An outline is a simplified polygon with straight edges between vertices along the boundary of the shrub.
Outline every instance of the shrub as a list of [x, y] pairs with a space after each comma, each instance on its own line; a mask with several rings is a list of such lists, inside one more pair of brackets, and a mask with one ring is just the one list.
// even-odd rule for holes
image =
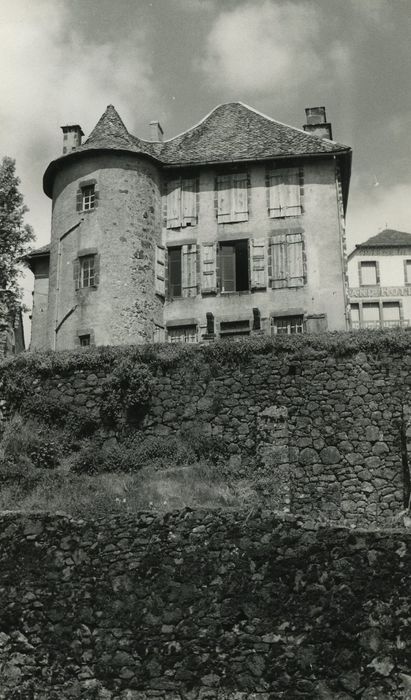
[[33, 419], [25, 420], [21, 415], [15, 414], [6, 425], [1, 442], [1, 449], [4, 460], [18, 464], [29, 464], [34, 467], [49, 468], [53, 468], [58, 465], [63, 446], [63, 442], [60, 434], [53, 432]]
[[144, 407], [149, 403], [154, 379], [150, 370], [146, 365], [136, 362], [129, 358], [124, 358], [114, 369], [104, 383], [101, 405], [101, 415], [111, 422], [119, 422], [124, 415], [131, 421], [140, 419]]

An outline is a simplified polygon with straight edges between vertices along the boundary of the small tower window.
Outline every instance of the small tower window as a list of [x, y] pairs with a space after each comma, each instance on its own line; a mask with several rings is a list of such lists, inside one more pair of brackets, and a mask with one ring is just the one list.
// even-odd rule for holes
[[79, 342], [81, 347], [85, 347], [90, 346], [91, 343], [90, 334], [79, 335]]
[[82, 207], [83, 211], [93, 210], [95, 206], [95, 185], [84, 186], [81, 190], [82, 194]]

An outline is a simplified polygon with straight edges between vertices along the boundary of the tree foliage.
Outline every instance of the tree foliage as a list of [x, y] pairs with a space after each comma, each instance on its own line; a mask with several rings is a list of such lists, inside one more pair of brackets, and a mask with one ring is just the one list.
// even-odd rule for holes
[[15, 160], [9, 157], [4, 157], [0, 165], [0, 290], [7, 290], [0, 299], [10, 314], [18, 304], [21, 294], [18, 283], [21, 259], [28, 251], [28, 246], [35, 236], [30, 225], [24, 223], [24, 217], [28, 209], [24, 204], [23, 197], [19, 190], [20, 180], [15, 173]]

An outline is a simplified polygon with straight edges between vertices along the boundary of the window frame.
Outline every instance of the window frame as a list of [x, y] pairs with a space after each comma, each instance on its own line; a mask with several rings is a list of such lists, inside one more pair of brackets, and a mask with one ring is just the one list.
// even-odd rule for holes
[[[307, 269], [305, 247], [305, 238], [302, 229], [287, 229], [271, 233], [269, 244], [269, 287], [276, 290], [284, 288], [290, 289], [304, 287], [307, 283]], [[300, 257], [294, 257], [291, 253], [296, 244], [300, 245]], [[298, 262], [298, 274], [291, 275], [292, 271], [296, 272]]]
[[[303, 314], [293, 314], [276, 316], [274, 313], [271, 317], [271, 335], [298, 335], [303, 334], [306, 332]], [[292, 329], [294, 326], [297, 330], [293, 333]], [[285, 328], [285, 332], [278, 328]]]
[[[379, 266], [379, 262], [376, 260], [361, 260], [358, 262], [359, 278], [359, 287], [375, 287], [379, 286], [380, 282]], [[363, 271], [366, 267], [366, 266], [375, 268], [375, 282], [369, 283], [363, 281]]]
[[[278, 219], [283, 219], [301, 216], [303, 212], [302, 196], [304, 191], [304, 172], [303, 168], [297, 166], [293, 166], [288, 168], [271, 168], [267, 170], [266, 178], [267, 190], [267, 206], [269, 218]], [[294, 202], [292, 195], [290, 196], [290, 189], [287, 194], [287, 188], [295, 187]], [[292, 209], [297, 211], [286, 211]]]
[[[189, 323], [185, 324], [183, 323], [179, 325], [168, 326], [166, 330], [167, 334], [167, 343], [176, 344], [194, 344], [198, 343], [198, 324]], [[180, 335], [177, 334], [173, 336], [173, 332], [178, 331]]]
[[[230, 240], [219, 240], [217, 248], [217, 281], [218, 289], [221, 294], [231, 294], [251, 291], [250, 268], [250, 246], [248, 237]], [[234, 248], [233, 254], [232, 277], [234, 289], [225, 289], [223, 274], [223, 262], [224, 256], [222, 253], [223, 248]], [[247, 284], [246, 288], [238, 289], [238, 283], [239, 277], [238, 273], [239, 267], [239, 259], [240, 255], [245, 253], [246, 261], [243, 261], [243, 265], [246, 269], [246, 278]]]

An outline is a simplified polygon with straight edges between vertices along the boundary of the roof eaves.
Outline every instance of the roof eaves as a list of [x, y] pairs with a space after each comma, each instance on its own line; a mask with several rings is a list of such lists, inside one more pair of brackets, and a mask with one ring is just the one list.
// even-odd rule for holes
[[310, 153], [297, 153], [264, 155], [260, 157], [256, 156], [248, 158], [222, 159], [211, 159], [178, 161], [174, 162], [163, 162], [163, 167], [168, 170], [169, 169], [183, 167], [191, 167], [209, 165], [243, 163], [248, 163], [258, 161], [285, 160], [291, 160], [297, 158], [325, 158], [336, 157], [340, 155], [348, 155], [352, 152], [348, 146], [346, 150]]

